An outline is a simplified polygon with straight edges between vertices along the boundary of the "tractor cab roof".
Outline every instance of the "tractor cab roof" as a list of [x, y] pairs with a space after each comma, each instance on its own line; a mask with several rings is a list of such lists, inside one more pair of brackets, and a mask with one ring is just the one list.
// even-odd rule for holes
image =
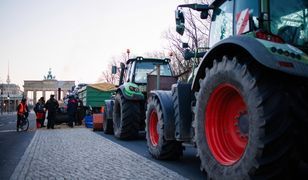
[[129, 64], [135, 61], [141, 61], [150, 62], [165, 63], [169, 63], [170, 61], [170, 59], [168, 58], [163, 59], [153, 58], [144, 58], [140, 56], [137, 56], [139, 57], [128, 59], [130, 60], [127, 60], [126, 64]]

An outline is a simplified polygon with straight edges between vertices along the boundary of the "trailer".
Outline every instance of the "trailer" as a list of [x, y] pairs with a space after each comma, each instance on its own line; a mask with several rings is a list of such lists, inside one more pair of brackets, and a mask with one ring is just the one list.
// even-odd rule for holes
[[[81, 101], [82, 101], [86, 112], [85, 123], [87, 127], [92, 128], [93, 126], [93, 114], [97, 114], [102, 115], [101, 108], [106, 105], [105, 104], [105, 100], [110, 98], [110, 97], [115, 91], [115, 85], [108, 83], [98, 83], [94, 84], [90, 84], [86, 86], [85, 86], [78, 90], [78, 96]], [[104, 119], [102, 118], [98, 118], [102, 120]], [[94, 115], [97, 116], [99, 115]]]
[[78, 92], [78, 96], [80, 100], [82, 100], [84, 106], [89, 107], [90, 107], [96, 111], [99, 111], [101, 107], [105, 105], [105, 100], [110, 98], [111, 94], [115, 91], [115, 85], [108, 83], [98, 83], [94, 84], [90, 84], [81, 88]]

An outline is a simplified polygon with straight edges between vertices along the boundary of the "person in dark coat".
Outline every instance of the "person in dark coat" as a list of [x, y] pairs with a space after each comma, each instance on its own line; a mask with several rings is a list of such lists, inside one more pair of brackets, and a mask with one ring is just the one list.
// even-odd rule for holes
[[77, 111], [76, 115], [77, 113], [76, 120], [76, 124], [78, 125], [82, 125], [82, 119], [84, 118], [85, 114], [83, 103], [78, 97], [78, 95], [76, 99], [78, 104], [77, 107]]
[[45, 114], [45, 102], [44, 97], [41, 97], [37, 103], [36, 104], [34, 108], [34, 110], [36, 114], [37, 128], [41, 127], [41, 128], [46, 126], [44, 126]]
[[73, 127], [73, 123], [76, 122], [76, 118], [77, 106], [77, 102], [73, 95], [71, 95], [70, 94], [69, 99], [67, 107], [67, 112], [69, 117], [69, 121], [68, 125], [69, 127]]
[[45, 106], [47, 111], [48, 111], [48, 118], [47, 116], [48, 121], [47, 125], [47, 129], [54, 129], [55, 120], [56, 116], [56, 113], [58, 109], [59, 105], [58, 101], [54, 98], [54, 95], [50, 95], [50, 99], [46, 102]]

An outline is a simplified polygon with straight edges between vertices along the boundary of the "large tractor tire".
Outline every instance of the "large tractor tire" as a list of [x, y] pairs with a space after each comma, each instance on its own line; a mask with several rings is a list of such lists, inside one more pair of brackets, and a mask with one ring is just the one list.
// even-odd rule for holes
[[286, 93], [286, 87], [278, 72], [271, 72], [260, 65], [252, 63], [248, 64], [240, 63], [236, 58], [230, 59], [224, 57], [222, 60], [213, 62], [213, 66], [205, 71], [206, 74], [204, 79], [200, 81], [200, 89], [197, 97], [195, 118], [196, 122], [195, 128], [196, 142], [199, 156], [201, 160], [201, 168], [206, 171], [209, 179], [244, 179], [259, 178], [261, 179], [284, 178], [291, 173], [293, 163], [296, 164], [298, 159], [295, 152], [293, 134], [293, 124], [290, 115], [288, 99], [288, 93]]
[[107, 109], [106, 109], [104, 114], [103, 129], [104, 133], [107, 134], [113, 134], [113, 120], [109, 118], [109, 120], [106, 115], [107, 111]]
[[113, 121], [114, 135], [116, 138], [125, 140], [130, 139], [134, 139], [138, 137], [138, 132], [140, 120], [141, 113], [140, 112], [140, 105], [139, 101], [132, 101], [125, 99], [125, 98], [121, 93], [117, 93], [115, 97], [115, 99], [113, 111]]
[[163, 137], [164, 127], [164, 116], [162, 110], [161, 104], [159, 102], [157, 98], [152, 97], [148, 101], [147, 109], [146, 114], [146, 136], [148, 148], [150, 153], [154, 158], [159, 159], [177, 159], [181, 157], [183, 152], [183, 149], [181, 143], [177, 141], [173, 140], [165, 140], [164, 135]]
[[296, 131], [296, 138], [297, 148], [301, 156], [301, 158], [304, 162], [308, 163], [308, 130], [307, 132], [308, 126], [308, 84], [307, 79], [293, 79], [292, 81], [293, 83], [289, 85], [290, 89], [291, 90], [289, 90], [292, 101], [289, 103], [292, 103], [292, 113], [297, 127], [295, 133]]

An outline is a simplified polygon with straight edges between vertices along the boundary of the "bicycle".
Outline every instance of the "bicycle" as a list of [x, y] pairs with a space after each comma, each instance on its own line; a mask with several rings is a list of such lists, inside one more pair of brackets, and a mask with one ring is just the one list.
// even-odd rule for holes
[[27, 117], [24, 117], [23, 119], [22, 117], [19, 127], [21, 130], [22, 131], [27, 131], [29, 127], [29, 121]]

